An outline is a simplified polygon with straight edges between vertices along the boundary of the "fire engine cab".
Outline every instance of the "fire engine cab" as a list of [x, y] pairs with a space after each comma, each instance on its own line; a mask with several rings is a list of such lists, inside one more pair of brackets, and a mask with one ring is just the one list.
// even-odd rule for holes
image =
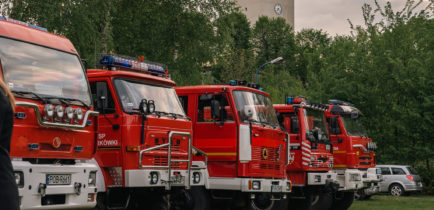
[[[329, 100], [328, 108], [325, 114], [327, 119], [331, 142], [333, 146], [334, 166], [334, 171], [338, 174], [338, 178], [340, 185], [340, 192], [336, 193], [333, 204], [336, 208], [344, 208], [350, 205], [354, 198], [354, 191], [363, 188], [370, 187], [378, 182], [376, 174], [368, 175], [368, 168], [375, 167], [375, 151], [377, 147], [375, 143], [368, 137], [364, 128], [361, 122], [362, 113], [352, 104], [338, 100]], [[375, 177], [375, 179], [368, 178]]]
[[286, 169], [288, 178], [293, 183], [293, 192], [290, 196], [290, 208], [301, 209], [328, 209], [332, 202], [332, 192], [338, 189], [338, 185], [336, 179], [336, 173], [332, 172], [333, 166], [333, 157], [331, 143], [328, 135], [324, 113], [328, 107], [326, 105], [311, 103], [303, 97], [288, 97], [286, 100], [287, 104], [275, 104], [274, 107], [277, 113], [279, 122], [284, 129], [289, 133], [291, 141], [290, 146], [290, 162]]
[[[98, 132], [95, 159], [99, 166], [98, 175], [101, 181], [97, 183], [98, 189], [98, 208], [103, 209], [117, 208], [128, 209], [142, 208], [147, 207], [151, 209], [164, 209], [168, 206], [190, 209], [204, 209], [208, 208], [203, 200], [200, 186], [203, 186], [206, 166], [206, 162], [197, 162], [198, 165], [192, 165], [192, 122], [185, 114], [174, 88], [175, 84], [166, 74], [166, 69], [164, 65], [113, 54], [104, 54], [99, 60], [102, 69], [90, 69], [87, 73], [94, 101], [100, 114], [98, 118]], [[195, 148], [195, 154], [200, 156], [200, 150]], [[190, 193], [195, 193], [199, 195], [192, 197]], [[202, 159], [206, 159], [206, 156], [202, 155]]]
[[289, 140], [287, 134], [281, 130], [268, 94], [255, 88], [247, 87], [245, 81], [231, 81], [229, 85], [205, 85], [181, 87], [176, 88], [184, 109], [193, 122], [193, 145], [208, 154], [208, 170], [205, 179], [205, 186], [209, 193], [207, 195], [215, 202], [212, 206], [230, 205], [234, 208], [243, 207], [249, 209], [286, 209], [286, 194], [291, 191], [291, 182], [286, 179], [285, 169], [288, 159], [287, 155]]
[[90, 91], [84, 69], [76, 49], [68, 39], [48, 32], [44, 28], [0, 16], [0, 75], [13, 93], [16, 99], [16, 108], [10, 153], [17, 185], [19, 189], [20, 209], [34, 209], [91, 208], [95, 206], [96, 184], [96, 165], [89, 162], [94, 152], [95, 121], [94, 117], [99, 113], [93, 111]]

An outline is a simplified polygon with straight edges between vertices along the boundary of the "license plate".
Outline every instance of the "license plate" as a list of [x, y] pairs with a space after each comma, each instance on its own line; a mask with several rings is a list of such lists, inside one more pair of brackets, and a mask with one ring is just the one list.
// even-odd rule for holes
[[49, 185], [67, 185], [71, 184], [71, 175], [69, 174], [48, 174], [46, 177], [46, 184]]
[[276, 185], [272, 185], [271, 188], [271, 192], [281, 192], [282, 190], [282, 186]]

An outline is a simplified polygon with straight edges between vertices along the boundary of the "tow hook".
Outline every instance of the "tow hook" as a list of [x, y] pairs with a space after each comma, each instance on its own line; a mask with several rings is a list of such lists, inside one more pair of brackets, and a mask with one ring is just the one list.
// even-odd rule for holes
[[38, 192], [43, 198], [46, 194], [46, 188], [47, 188], [46, 184], [42, 183], [40, 183], [38, 188]]
[[81, 188], [82, 184], [80, 183], [75, 182], [74, 185], [74, 192], [78, 195], [82, 194], [81, 193]]

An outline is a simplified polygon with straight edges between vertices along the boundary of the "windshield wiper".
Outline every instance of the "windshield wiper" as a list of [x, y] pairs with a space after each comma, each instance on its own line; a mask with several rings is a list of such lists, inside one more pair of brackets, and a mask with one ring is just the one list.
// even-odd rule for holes
[[86, 103], [79, 99], [69, 98], [61, 97], [57, 97], [51, 96], [53, 97], [45, 97], [45, 99], [57, 99], [63, 103], [66, 103], [64, 104], [70, 105], [69, 101], [70, 102], [73, 101], [81, 103], [82, 105], [88, 109], [90, 109], [90, 106], [86, 104]]
[[46, 104], [47, 100], [46, 102], [46, 98], [43, 97], [38, 94], [34, 93], [35, 92], [25, 91], [21, 91], [11, 90], [11, 92], [13, 92], [15, 94], [20, 95], [22, 96], [26, 94], [30, 94], [36, 97], [36, 99], [40, 100], [41, 101], [45, 104]]

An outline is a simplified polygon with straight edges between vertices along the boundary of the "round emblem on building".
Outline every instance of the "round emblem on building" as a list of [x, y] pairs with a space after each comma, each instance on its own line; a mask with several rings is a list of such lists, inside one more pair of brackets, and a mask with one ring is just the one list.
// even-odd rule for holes
[[282, 8], [281, 4], [275, 4], [274, 10], [277, 15], [281, 15], [282, 13]]
[[268, 158], [268, 150], [265, 148], [263, 148], [262, 153], [262, 158], [265, 160], [269, 159]]
[[61, 141], [59, 137], [55, 137], [53, 140], [52, 144], [53, 148], [58, 149], [61, 145]]

